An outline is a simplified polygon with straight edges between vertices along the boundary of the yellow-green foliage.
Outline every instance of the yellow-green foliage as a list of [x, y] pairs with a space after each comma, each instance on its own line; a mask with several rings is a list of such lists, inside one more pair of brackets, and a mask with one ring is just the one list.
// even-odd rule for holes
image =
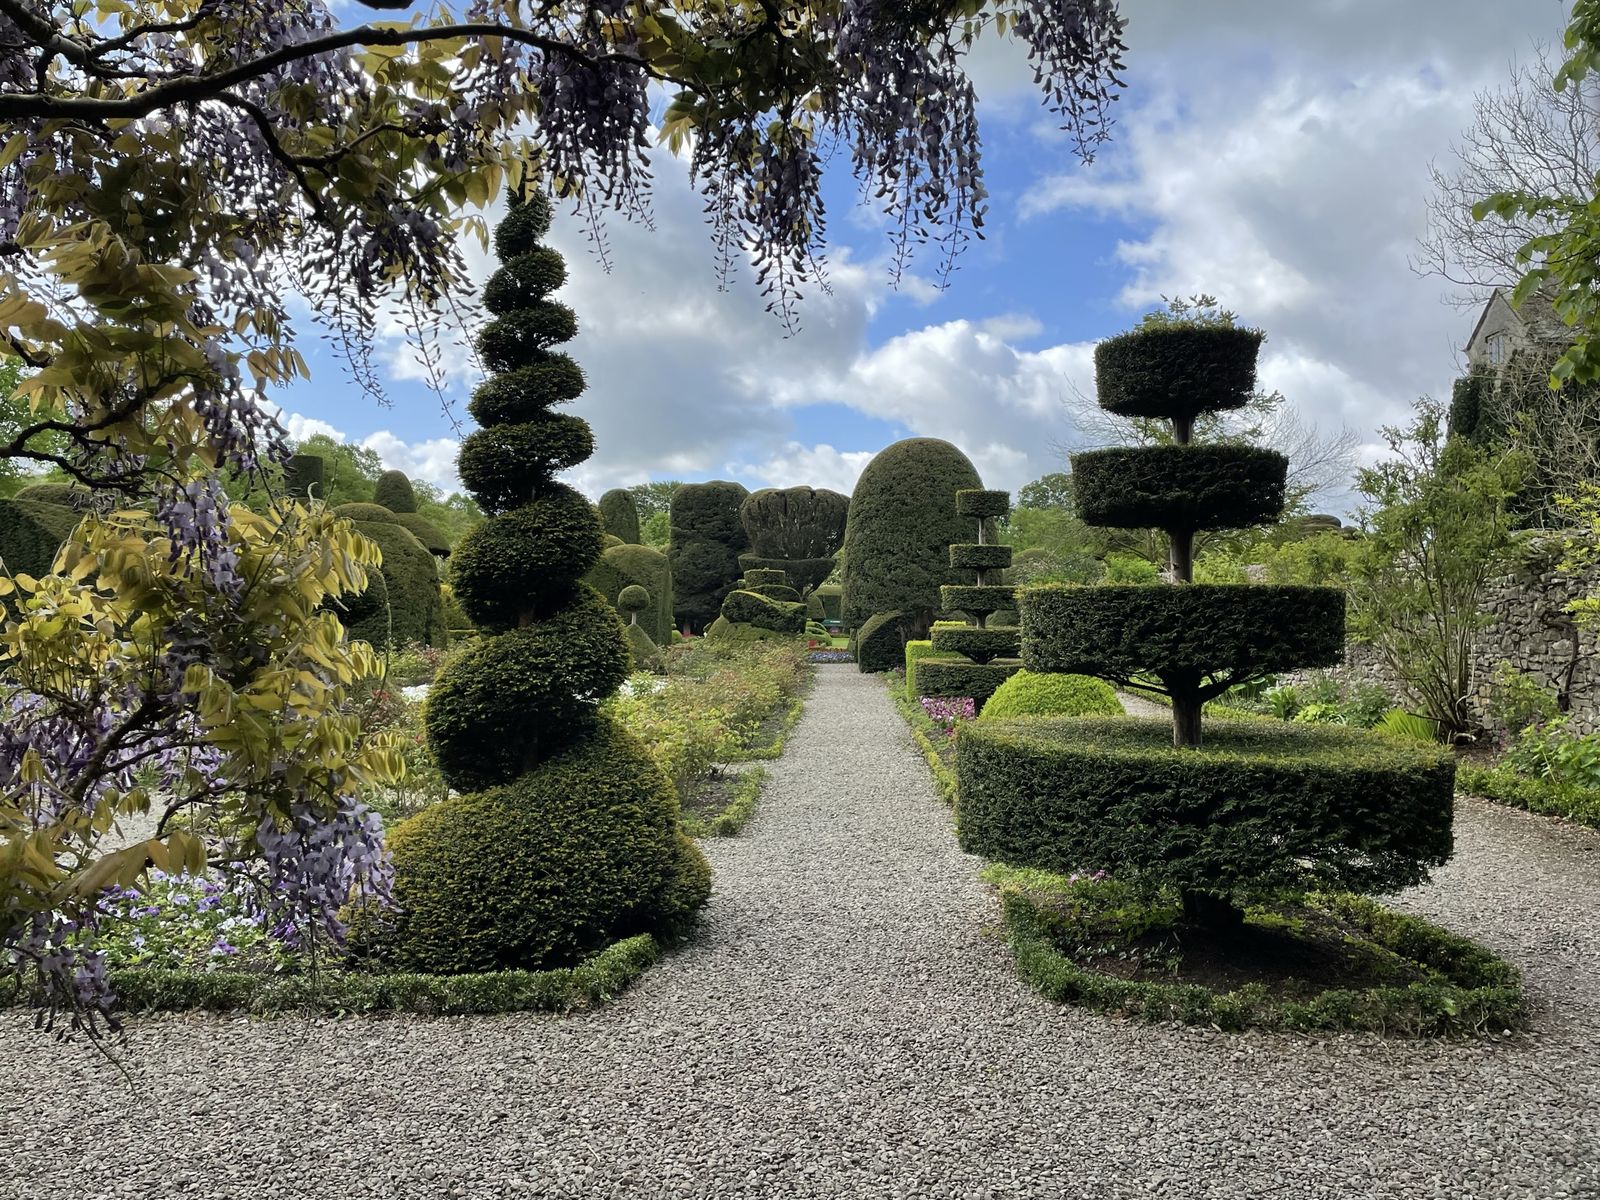
[[1080, 675], [1035, 673], [1024, 669], [1013, 674], [993, 693], [983, 708], [980, 720], [1020, 716], [1065, 716], [1120, 715], [1123, 709], [1112, 688], [1101, 680]]
[[935, 652], [932, 640], [912, 640], [905, 643], [905, 693], [908, 699], [915, 700], [919, 697], [916, 681], [916, 664], [919, 659], [933, 655]]
[[709, 893], [709, 875], [698, 853], [680, 843], [677, 795], [641, 745], [614, 722], [603, 719], [591, 739], [573, 747], [504, 786], [447, 800], [398, 825], [388, 838], [396, 869], [396, 911], [391, 932], [379, 938], [399, 968], [441, 973], [570, 965], [615, 939], [643, 932], [676, 933]]

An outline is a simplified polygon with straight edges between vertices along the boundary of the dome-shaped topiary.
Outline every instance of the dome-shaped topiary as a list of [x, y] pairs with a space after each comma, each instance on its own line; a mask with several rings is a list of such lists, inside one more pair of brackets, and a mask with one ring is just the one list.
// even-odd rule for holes
[[626, 544], [638, 544], [641, 540], [641, 530], [637, 502], [631, 491], [619, 488], [609, 490], [601, 496], [598, 506], [605, 529]]
[[971, 573], [952, 570], [949, 559], [949, 545], [970, 540], [972, 522], [957, 513], [953, 498], [957, 490], [981, 488], [978, 472], [960, 449], [940, 439], [916, 438], [899, 441], [882, 450], [864, 469], [850, 502], [842, 555], [844, 587], [843, 618], [846, 625], [857, 629], [878, 612], [902, 611], [912, 635], [927, 631], [935, 611], [941, 609], [940, 585], [972, 583]]
[[384, 507], [397, 514], [415, 514], [418, 510], [418, 502], [414, 488], [409, 478], [402, 471], [390, 470], [379, 476], [374, 488], [373, 502]]
[[436, 557], [448, 557], [451, 551], [451, 544], [445, 534], [435, 525], [419, 513], [401, 513], [394, 513], [395, 522], [408, 530]]
[[980, 720], [1025, 716], [1066, 716], [1119, 715], [1124, 711], [1113, 689], [1102, 680], [1082, 675], [1035, 673], [1024, 669], [1013, 674], [992, 694], [983, 708]]
[[618, 597], [617, 606], [620, 611], [635, 617], [650, 606], [651, 598], [648, 589], [640, 585], [631, 584], [621, 589]]
[[458, 462], [462, 482], [491, 517], [463, 540], [452, 559], [454, 592], [465, 612], [491, 635], [442, 670], [424, 709], [428, 741], [448, 782], [463, 791], [398, 827], [393, 838], [398, 913], [387, 950], [399, 965], [436, 972], [557, 965], [634, 932], [676, 930], [706, 900], [709, 869], [678, 829], [676, 793], [639, 744], [599, 713], [598, 702], [617, 690], [642, 647], [631, 649], [609, 599], [580, 581], [597, 566], [607, 537], [594, 506], [554, 476], [589, 456], [593, 436], [581, 418], [552, 415], [547, 406], [576, 396], [583, 378], [569, 358], [550, 349], [576, 332], [573, 312], [546, 296], [566, 275], [557, 254], [537, 246], [549, 220], [548, 203], [538, 197], [514, 206], [495, 238], [504, 263], [487, 286], [498, 318], [479, 336], [484, 361], [501, 376], [478, 390], [473, 409], [484, 427], [466, 440]]
[[[429, 645], [442, 639], [440, 578], [435, 558], [412, 533], [405, 529], [387, 509], [379, 509], [388, 516], [386, 520], [354, 520], [355, 532], [377, 544], [383, 557], [380, 569], [369, 572], [368, 588], [361, 594], [346, 598], [336, 610], [352, 639], [367, 641], [380, 650], [386, 646], [400, 647], [414, 641]], [[343, 507], [378, 508], [374, 505], [353, 505]]]
[[86, 505], [92, 497], [91, 491], [77, 484], [39, 483], [23, 487], [14, 494], [13, 499], [72, 506], [77, 507]]
[[597, 702], [615, 692], [628, 674], [628, 651], [621, 638], [621, 624], [612, 608], [592, 589], [582, 588], [576, 600], [547, 619], [484, 641], [453, 662], [430, 691], [427, 704], [427, 736], [444, 777], [454, 789], [465, 791], [506, 783], [557, 748], [572, 742], [593, 727]]
[[687, 923], [709, 894], [709, 874], [700, 853], [681, 839], [675, 790], [644, 749], [609, 720], [600, 719], [588, 738], [507, 785], [442, 801], [396, 827], [387, 840], [394, 860], [396, 909], [389, 953], [396, 967], [440, 973], [566, 966], [617, 938], [642, 932], [675, 933]]
[[374, 522], [396, 524], [396, 513], [383, 505], [372, 502], [357, 501], [337, 505], [332, 510], [335, 515], [355, 522]]

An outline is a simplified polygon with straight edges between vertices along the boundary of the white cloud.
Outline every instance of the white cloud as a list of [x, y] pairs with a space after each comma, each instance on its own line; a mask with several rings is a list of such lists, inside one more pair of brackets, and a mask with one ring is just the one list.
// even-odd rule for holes
[[336, 442], [345, 442], [345, 435], [330, 424], [319, 419], [306, 417], [298, 413], [289, 413], [285, 414], [280, 412], [280, 418], [290, 437], [297, 442], [313, 436], [322, 435]]
[[412, 478], [423, 479], [449, 492], [461, 489], [456, 471], [456, 460], [460, 442], [446, 437], [408, 443], [383, 429], [360, 440], [363, 447], [375, 451], [387, 469], [402, 471]]
[[756, 485], [781, 488], [803, 486], [830, 489], [847, 495], [851, 493], [861, 472], [874, 456], [874, 451], [841, 451], [828, 444], [806, 446], [798, 442], [789, 442], [783, 449], [757, 464], [728, 464], [728, 471]]

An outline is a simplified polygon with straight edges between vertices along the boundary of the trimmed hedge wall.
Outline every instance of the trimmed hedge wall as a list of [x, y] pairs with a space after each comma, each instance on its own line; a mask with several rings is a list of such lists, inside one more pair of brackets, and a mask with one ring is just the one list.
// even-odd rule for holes
[[709, 868], [692, 843], [677, 830], [677, 792], [641, 745], [607, 718], [600, 718], [589, 738], [505, 786], [442, 800], [393, 828], [387, 840], [395, 865], [393, 929], [378, 939], [398, 968], [445, 974], [513, 968], [533, 969], [574, 964], [618, 938], [645, 932], [671, 935], [684, 929], [709, 893]]
[[991, 696], [982, 713], [984, 720], [1023, 716], [1120, 716], [1124, 710], [1113, 689], [1102, 680], [1083, 675], [1037, 674], [1024, 669], [1013, 674]]
[[914, 627], [923, 628], [940, 607], [940, 585], [973, 582], [970, 573], [954, 572], [949, 564], [949, 545], [970, 539], [972, 523], [957, 513], [951, 499], [954, 491], [982, 486], [976, 470], [960, 449], [940, 439], [914, 438], [896, 442], [879, 453], [865, 468], [853, 493], [842, 554], [844, 589], [843, 618], [846, 624], [858, 628], [877, 612], [900, 611], [910, 616]]
[[1191, 420], [1201, 413], [1237, 409], [1247, 404], [1255, 389], [1257, 355], [1264, 336], [1256, 329], [1180, 326], [1135, 329], [1100, 342], [1095, 349], [1097, 395], [1101, 407], [1120, 416]]
[[1257, 676], [1304, 667], [1330, 666], [1342, 661], [1345, 629], [1343, 590], [1292, 585], [1185, 585], [1179, 586], [1096, 586], [1049, 585], [1019, 589], [1023, 659], [1030, 671], [1097, 675], [1122, 679], [1145, 672], [1246, 673]]
[[918, 663], [918, 688], [921, 695], [935, 697], [970, 697], [980, 712], [990, 697], [1005, 681], [1022, 668], [1022, 663], [1014, 659], [1001, 659], [982, 664], [960, 657], [928, 657]]
[[851, 649], [861, 673], [876, 673], [891, 670], [903, 663], [906, 640], [905, 614], [897, 610], [874, 615], [861, 625], [852, 640]]
[[803, 632], [806, 620], [803, 605], [771, 599], [754, 591], [736, 590], [729, 593], [722, 606], [721, 616], [733, 624], [748, 624], [777, 633], [798, 635]]
[[80, 523], [83, 515], [74, 507], [37, 500], [13, 498], [0, 500], [0, 562], [9, 575], [26, 574], [37, 577], [49, 574], [56, 554]]
[[905, 693], [908, 700], [916, 701], [920, 695], [916, 675], [917, 662], [935, 655], [934, 643], [929, 640], [910, 640], [905, 643], [904, 655]]
[[1277, 452], [1242, 446], [1216, 445], [1168, 445], [1099, 450], [1072, 455], [1072, 475], [1076, 515], [1088, 525], [1128, 528], [1157, 528], [1195, 531], [1237, 528], [1276, 522], [1285, 502], [1287, 459]]
[[1418, 883], [1451, 856], [1454, 758], [1442, 748], [1402, 743], [1348, 728], [1259, 722], [1209, 722], [1204, 747], [1174, 749], [1167, 721], [1124, 718], [1031, 718], [968, 723], [958, 732], [959, 834], [964, 849], [1004, 862], [1066, 873], [1090, 866], [1159, 884], [1240, 898], [1286, 890], [1334, 889], [1385, 892]]
[[964, 626], [959, 628], [937, 627], [931, 633], [931, 644], [944, 654], [965, 656], [978, 663], [985, 663], [996, 658], [1017, 658], [1020, 654], [1020, 630], [1014, 627], [1000, 627], [981, 628], [973, 626]]

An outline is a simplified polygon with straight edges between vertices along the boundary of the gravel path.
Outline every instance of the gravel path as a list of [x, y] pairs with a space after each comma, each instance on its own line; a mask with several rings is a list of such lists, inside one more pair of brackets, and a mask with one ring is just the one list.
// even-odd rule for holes
[[964, 856], [879, 678], [827, 666], [745, 835], [707, 842], [718, 884], [702, 935], [605, 1011], [576, 1017], [354, 1020], [163, 1018], [137, 1021], [124, 1056], [133, 1087], [83, 1048], [51, 1048], [14, 1012], [0, 1017], [0, 1197], [36, 1200], [193, 1196], [247, 1198], [759, 1197], [1378, 1198], [1600, 1197], [1600, 836], [1471, 802], [1461, 807], [1457, 860], [1403, 903], [1491, 943], [1526, 968], [1538, 1007], [1537, 1032], [1483, 1043], [1403, 1044], [1356, 1036], [1315, 1039], [1129, 1025], [1043, 1003], [1015, 980], [974, 860]]

